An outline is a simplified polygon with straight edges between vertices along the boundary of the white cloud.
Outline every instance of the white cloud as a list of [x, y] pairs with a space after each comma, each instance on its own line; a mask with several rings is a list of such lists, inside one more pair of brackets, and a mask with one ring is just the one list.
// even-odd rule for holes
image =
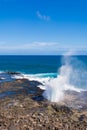
[[0, 46], [0, 51], [1, 49], [8, 50], [6, 49], [11, 50], [22, 50], [20, 49], [26, 50], [30, 49], [35, 50], [39, 50], [40, 49], [45, 50], [43, 49], [48, 48], [48, 50], [52, 48], [53, 50], [53, 46], [55, 49], [55, 46], [58, 47], [58, 43], [56, 42], [37, 42], [29, 43], [19, 44], [11, 45], [13, 44], [8, 44], [4, 42], [5, 43], [1, 43]]
[[37, 11], [36, 13], [38, 18], [43, 20], [48, 21], [50, 20], [50, 16], [45, 15], [40, 13], [40, 11]]
[[20, 54], [20, 53], [23, 54], [27, 54], [25, 53], [30, 54], [30, 53], [33, 54], [52, 54], [50, 55], [57, 54], [68, 54], [65, 52], [72, 52], [72, 54], [78, 54], [76, 53], [80, 54], [81, 52], [83, 53], [87, 53], [87, 47], [82, 45], [78, 45], [80, 46], [76, 45], [75, 46], [73, 45], [68, 44], [66, 45], [67, 44], [62, 44], [58, 42], [35, 42], [31, 43], [17, 44], [9, 44], [5, 42], [0, 42], [0, 54], [4, 53], [3, 54], [11, 53], [11, 54], [15, 53]]
[[56, 42], [35, 42], [31, 43], [19, 44], [5, 44], [7, 43], [0, 45], [0, 54], [27, 54], [28, 55], [29, 54], [34, 55], [32, 54], [39, 55], [45, 55], [52, 54], [50, 55], [57, 53], [58, 49], [58, 43]]

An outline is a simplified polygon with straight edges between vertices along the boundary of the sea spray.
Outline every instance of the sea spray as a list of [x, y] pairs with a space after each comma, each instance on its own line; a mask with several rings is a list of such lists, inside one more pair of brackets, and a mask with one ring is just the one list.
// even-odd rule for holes
[[64, 66], [63, 64], [59, 70], [59, 73], [57, 78], [53, 79], [52, 79], [48, 82], [46, 84], [46, 89], [44, 93], [43, 94], [44, 97], [49, 100], [53, 102], [57, 102], [63, 99], [64, 95], [63, 92], [65, 88], [69, 88], [70, 87], [69, 84], [69, 76], [72, 71], [71, 65], [70, 67], [68, 64], [65, 64]]
[[86, 87], [87, 87], [87, 79], [86, 81], [87, 74], [87, 70], [86, 72], [85, 67], [83, 67], [84, 65], [74, 57], [68, 56], [63, 56], [62, 61], [62, 65], [59, 70], [57, 78], [52, 79], [45, 84], [45, 90], [43, 94], [44, 97], [52, 102], [57, 102], [63, 99], [64, 97], [64, 91], [67, 90], [72, 90], [80, 92], [80, 91], [84, 89], [80, 89], [82, 88], [82, 85]]

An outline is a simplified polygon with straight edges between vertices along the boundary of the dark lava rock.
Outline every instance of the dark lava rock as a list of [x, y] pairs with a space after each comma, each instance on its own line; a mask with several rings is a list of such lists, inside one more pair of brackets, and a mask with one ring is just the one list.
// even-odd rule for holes
[[35, 96], [31, 99], [38, 101], [43, 101], [44, 99], [42, 95], [40, 96]]
[[3, 80], [2, 76], [1, 78], [0, 76], [0, 80]]
[[20, 75], [22, 73], [17, 72], [13, 72], [10, 71], [6, 72], [7, 74], [14, 75]]
[[43, 90], [42, 90], [36, 86], [42, 84], [36, 81], [30, 81], [26, 79], [19, 79], [14, 81], [9, 82], [5, 82], [0, 84], [0, 92], [1, 96], [3, 94], [5, 95], [1, 98], [0, 99], [0, 130], [86, 130], [87, 126], [87, 109], [79, 111], [77, 109], [69, 108], [68, 106], [51, 103], [43, 98], [42, 96]]
[[11, 97], [13, 93], [13, 95], [16, 94], [25, 94], [23, 95], [27, 94], [28, 95], [29, 93], [29, 96], [33, 96], [31, 97], [42, 95], [43, 90], [42, 90], [38, 87], [37, 86], [42, 84], [36, 81], [30, 81], [26, 79], [18, 79], [10, 82], [5, 82], [0, 84], [0, 97], [10, 96], [11, 94]]
[[68, 114], [72, 114], [73, 113], [71, 109], [68, 107], [64, 105], [61, 105], [61, 106], [57, 104], [55, 104], [51, 106], [55, 109], [56, 112], [60, 112]]
[[79, 121], [83, 121], [85, 117], [84, 113], [83, 115], [80, 115], [79, 120]]

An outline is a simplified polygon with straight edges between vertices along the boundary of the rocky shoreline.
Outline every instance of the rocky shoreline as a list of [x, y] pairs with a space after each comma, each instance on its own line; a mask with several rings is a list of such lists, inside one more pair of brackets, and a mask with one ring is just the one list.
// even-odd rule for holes
[[[6, 82], [1, 82], [0, 85], [0, 130], [87, 130], [87, 105], [86, 103], [87, 99], [83, 98], [80, 98], [83, 96], [84, 98], [87, 94], [87, 92], [82, 92], [84, 93], [80, 94], [73, 92], [71, 93], [67, 91], [68, 92], [65, 92], [65, 100], [59, 103], [52, 103], [43, 98], [42, 94], [43, 92], [43, 90], [36, 86], [42, 84], [36, 81], [30, 81], [26, 79], [17, 79], [17, 80]], [[82, 95], [86, 94], [85, 95], [85, 96]], [[72, 99], [72, 104], [71, 102]]]

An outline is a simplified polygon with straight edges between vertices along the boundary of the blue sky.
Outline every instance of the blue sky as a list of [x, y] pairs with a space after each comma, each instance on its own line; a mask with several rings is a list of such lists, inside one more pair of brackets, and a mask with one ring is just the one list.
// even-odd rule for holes
[[0, 53], [1, 55], [6, 54], [4, 55], [12, 54], [21, 55], [19, 54], [26, 55], [53, 55], [62, 54], [68, 52], [76, 53], [81, 54], [87, 54], [87, 0], [0, 0]]

